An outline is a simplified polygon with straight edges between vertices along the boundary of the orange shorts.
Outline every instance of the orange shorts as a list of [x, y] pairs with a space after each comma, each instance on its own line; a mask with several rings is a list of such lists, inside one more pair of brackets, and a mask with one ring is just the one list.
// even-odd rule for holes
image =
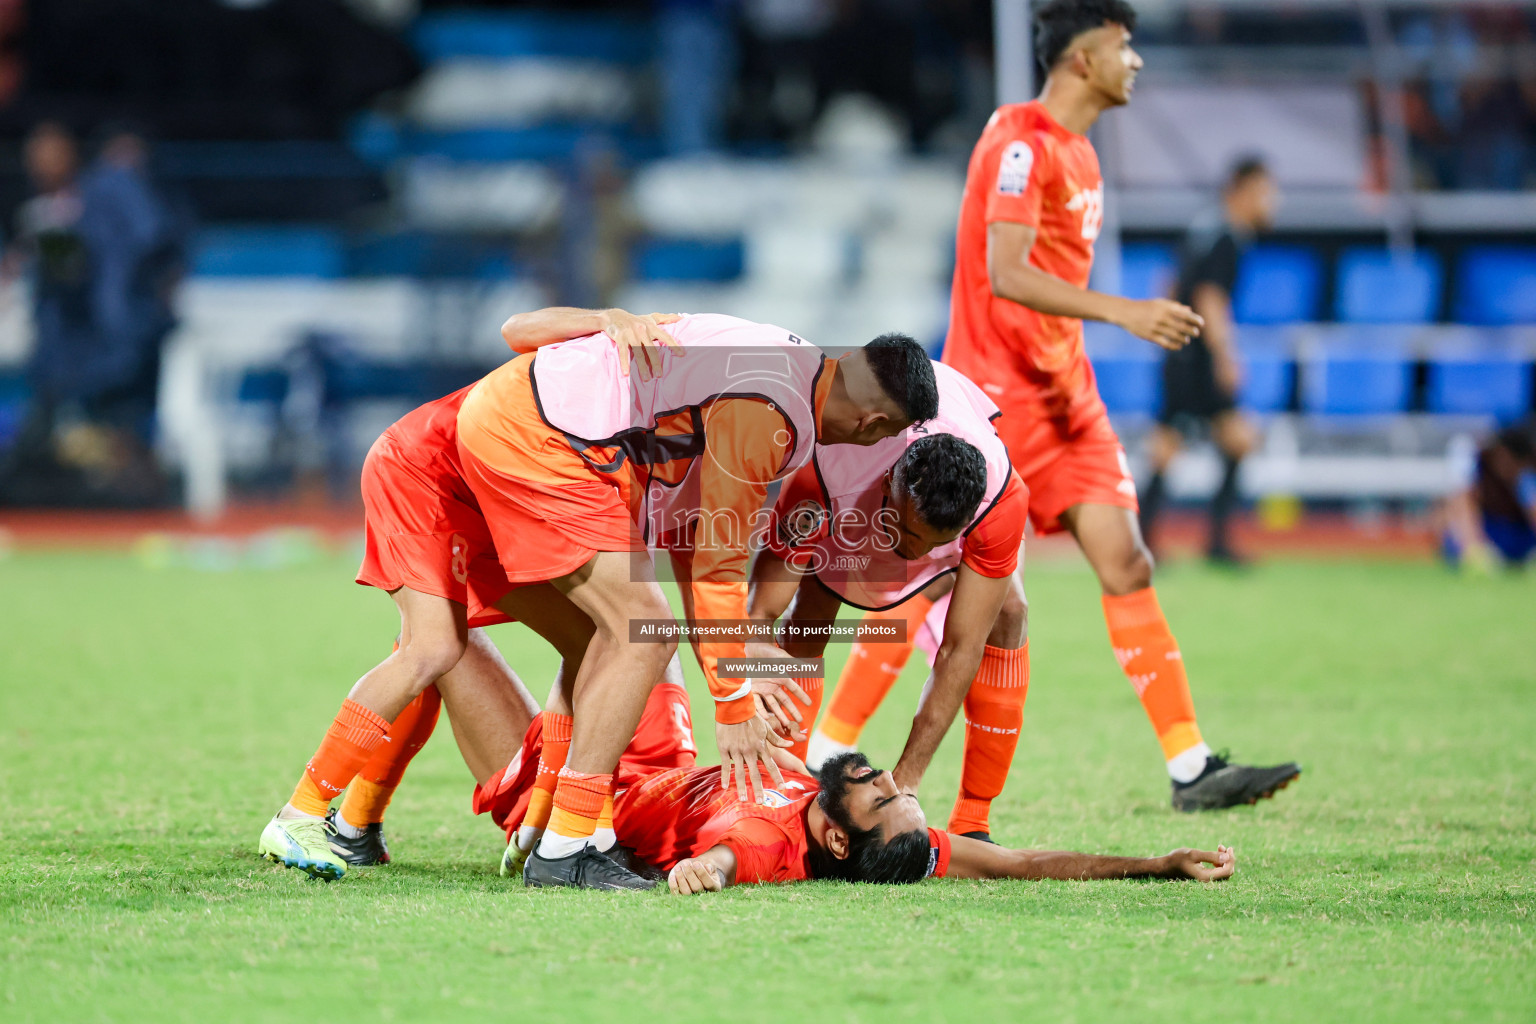
[[401, 586], [466, 605], [471, 628], [514, 620], [495, 610], [494, 604], [513, 588], [498, 561], [490, 531], [456, 465], [452, 452], [409, 429], [410, 417], [388, 430], [374, 443], [365, 460], [361, 481], [365, 512], [365, 554], [355, 582], [392, 592]]
[[507, 579], [515, 583], [546, 581], [567, 575], [603, 551], [642, 551], [646, 548], [625, 497], [628, 474], [614, 475], [597, 472], [576, 452], [562, 434], [542, 421], [529, 383], [530, 354], [503, 365], [472, 388], [461, 409], [458, 422], [458, 446], [463, 475], [483, 512]]
[[1064, 530], [1060, 517], [1068, 509], [1077, 504], [1102, 504], [1122, 507], [1135, 512], [1139, 508], [1135, 486], [1122, 446], [1106, 414], [1092, 417], [1082, 425], [1069, 425], [1063, 420], [1043, 417], [1036, 411], [1005, 406], [1003, 414], [994, 425], [1008, 449], [1012, 463], [1029, 490], [1029, 517], [1039, 535]]
[[[621, 757], [615, 777], [632, 780], [667, 769], [694, 767], [697, 753], [693, 739], [689, 699], [686, 689], [675, 684], [663, 682], [653, 687], [633, 739]], [[519, 753], [506, 768], [474, 789], [471, 806], [473, 814], [490, 813], [494, 822], [510, 836], [520, 825], [526, 813], [536, 775], [542, 744], [543, 717], [541, 713], [535, 716], [526, 733]]]

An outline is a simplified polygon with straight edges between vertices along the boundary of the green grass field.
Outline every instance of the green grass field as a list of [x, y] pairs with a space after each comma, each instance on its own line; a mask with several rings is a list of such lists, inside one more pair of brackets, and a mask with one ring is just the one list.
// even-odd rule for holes
[[[386, 652], [397, 622], [386, 598], [352, 584], [346, 560], [276, 571], [149, 570], [125, 555], [22, 553], [0, 563], [0, 1020], [370, 1020], [965, 1021], [1531, 1020], [1536, 1017], [1536, 752], [1536, 577], [1460, 580], [1430, 565], [1282, 562], [1240, 578], [1175, 565], [1161, 580], [1162, 601], [1182, 641], [1208, 740], [1248, 759], [1302, 761], [1306, 775], [1271, 803], [1195, 818], [1171, 813], [1157, 745], [1107, 646], [1093, 579], [1077, 562], [1031, 568], [1033, 682], [1019, 755], [992, 824], [1002, 842], [1150, 855], [1181, 845], [1234, 844], [1240, 872], [1229, 884], [932, 882], [899, 890], [811, 883], [692, 898], [530, 891], [497, 878], [498, 833], [467, 810], [471, 781], [444, 726], [418, 759], [389, 813], [396, 864], [325, 886], [255, 858], [258, 830], [280, 804], [350, 683]], [[911, 668], [866, 736], [877, 765], [894, 760], [921, 677]], [[537, 694], [546, 691], [553, 657], [518, 626], [492, 631]], [[931, 818], [944, 820], [959, 772], [958, 742], [943, 749], [922, 793]]]

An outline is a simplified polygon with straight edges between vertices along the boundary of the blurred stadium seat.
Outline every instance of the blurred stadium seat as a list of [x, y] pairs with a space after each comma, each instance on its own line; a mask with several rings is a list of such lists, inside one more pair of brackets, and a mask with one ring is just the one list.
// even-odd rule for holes
[[1429, 412], [1448, 415], [1487, 415], [1506, 422], [1518, 419], [1532, 410], [1532, 376], [1531, 353], [1514, 339], [1481, 332], [1465, 332], [1437, 345], [1428, 358], [1426, 405]]
[[1376, 327], [1337, 327], [1320, 330], [1302, 351], [1300, 405], [1304, 412], [1327, 416], [1381, 415], [1408, 412], [1412, 396], [1414, 365], [1409, 348], [1410, 335], [1399, 329]]
[[1239, 406], [1254, 413], [1265, 414], [1285, 412], [1290, 408], [1295, 385], [1296, 371], [1294, 329], [1289, 326], [1252, 325], [1241, 328], [1236, 339], [1242, 365], [1242, 377], [1239, 396]]
[[1316, 319], [1320, 304], [1322, 277], [1322, 261], [1313, 249], [1295, 245], [1264, 244], [1255, 246], [1245, 254], [1240, 266], [1233, 302], [1235, 319], [1241, 323], [1268, 324], [1306, 322]]
[[1494, 246], [1480, 246], [1466, 249], [1459, 260], [1454, 316], [1459, 322], [1477, 325], [1536, 324], [1536, 247]]
[[1085, 344], [1093, 365], [1100, 394], [1109, 412], [1116, 417], [1148, 418], [1157, 415], [1162, 397], [1162, 358], [1160, 349], [1128, 334], [1119, 328], [1099, 323], [1087, 323], [1085, 327]]
[[1385, 249], [1353, 248], [1344, 251], [1339, 257], [1335, 303], [1336, 319], [1350, 323], [1422, 323], [1434, 320], [1439, 310], [1443, 286], [1442, 268], [1439, 258], [1432, 252], [1421, 250], [1408, 254], [1397, 254]]
[[1172, 246], [1158, 243], [1127, 243], [1121, 249], [1121, 292], [1129, 298], [1144, 299], [1171, 296], [1177, 277], [1177, 258]]
[[654, 238], [637, 244], [631, 258], [633, 278], [639, 281], [729, 281], [741, 276], [744, 264], [744, 247], [741, 240], [674, 239]]
[[327, 227], [246, 226], [209, 228], [200, 233], [193, 253], [191, 270], [194, 275], [205, 277], [288, 277], [337, 278], [343, 276], [346, 266], [345, 247], [341, 232]]

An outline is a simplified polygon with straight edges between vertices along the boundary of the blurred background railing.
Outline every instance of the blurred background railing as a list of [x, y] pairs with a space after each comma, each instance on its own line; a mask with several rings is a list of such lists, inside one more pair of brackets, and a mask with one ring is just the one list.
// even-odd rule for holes
[[[310, 0], [0, 0], [0, 196], [8, 248], [0, 304], [0, 502], [12, 504], [185, 504], [209, 516], [235, 497], [317, 490], [350, 496], [368, 443], [406, 408], [468, 382], [506, 356], [497, 328], [510, 313], [551, 303], [726, 312], [777, 323], [831, 346], [903, 329], [939, 349], [946, 324], [954, 225], [968, 152], [995, 103], [993, 5], [989, 0], [696, 0], [558, 4]], [[1235, 156], [1262, 154], [1284, 194], [1274, 231], [1244, 259], [1234, 300], [1247, 372], [1242, 396], [1264, 439], [1244, 478], [1246, 491], [1328, 502], [1426, 501], [1458, 487], [1478, 435], [1531, 412], [1536, 322], [1536, 12], [1518, 3], [1145, 1], [1136, 44], [1146, 60], [1134, 102], [1095, 130], [1110, 193], [1096, 283], [1138, 298], [1169, 292], [1178, 236], [1208, 206]], [[1089, 331], [1101, 389], [1133, 454], [1159, 400], [1158, 352], [1112, 329]], [[1209, 491], [1217, 462], [1198, 446], [1175, 462], [1168, 484], [1175, 497]]]

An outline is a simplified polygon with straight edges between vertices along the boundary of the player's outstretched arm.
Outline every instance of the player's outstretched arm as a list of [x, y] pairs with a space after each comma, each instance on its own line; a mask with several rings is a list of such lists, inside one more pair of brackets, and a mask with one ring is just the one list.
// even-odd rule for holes
[[502, 336], [512, 350], [520, 354], [534, 351], [544, 346], [597, 333], [606, 333], [618, 348], [621, 372], [628, 373], [631, 358], [639, 358], [643, 377], [653, 377], [660, 372], [663, 347], [669, 348], [680, 356], [682, 349], [663, 326], [678, 321], [679, 315], [657, 313], [637, 315], [621, 309], [589, 310], [570, 307], [549, 307], [512, 316], [502, 325]]
[[1025, 224], [999, 221], [988, 226], [988, 269], [993, 294], [1044, 314], [1108, 322], [1168, 350], [1180, 349], [1201, 332], [1203, 319], [1191, 309], [1170, 299], [1133, 300], [1076, 286], [1030, 264], [1027, 259], [1036, 239], [1036, 228]]
[[697, 857], [685, 859], [676, 864], [668, 876], [668, 887], [673, 894], [688, 895], [721, 890], [735, 883], [737, 859], [730, 847], [722, 844], [713, 847]]
[[1218, 881], [1231, 877], [1235, 870], [1235, 855], [1231, 848], [1219, 845], [1215, 851], [1180, 849], [1161, 857], [1145, 858], [1105, 856], [1066, 851], [1041, 851], [1005, 848], [989, 843], [960, 836], [950, 836], [952, 849], [946, 877], [993, 879], [1006, 878], [1026, 880], [1093, 880], [1139, 878], [1189, 879], [1200, 881]]
[[963, 563], [959, 570], [945, 625], [945, 636], [935, 659], [932, 675], [924, 690], [904, 749], [891, 773], [898, 787], [909, 792], [916, 790], [937, 748], [953, 722], [979, 668], [989, 634], [1010, 586], [1010, 577], [988, 578]]

